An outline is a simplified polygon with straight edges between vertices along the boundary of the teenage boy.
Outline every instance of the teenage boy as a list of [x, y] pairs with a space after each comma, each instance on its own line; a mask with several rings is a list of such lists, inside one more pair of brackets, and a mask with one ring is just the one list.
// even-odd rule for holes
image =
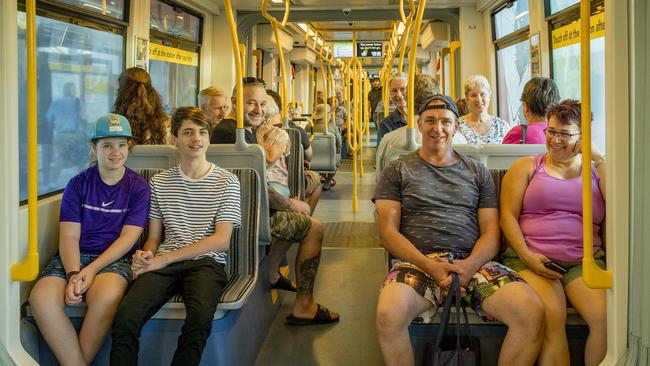
[[227, 280], [225, 271], [226, 257], [233, 229], [241, 225], [239, 182], [233, 174], [207, 161], [205, 156], [210, 140], [211, 126], [205, 113], [197, 107], [180, 107], [172, 116], [171, 131], [180, 155], [180, 165], [154, 176], [150, 183], [152, 192], [148, 238], [142, 250], [138, 250], [133, 256], [132, 270], [136, 279], [121, 303], [113, 325], [111, 365], [137, 365], [139, 346], [138, 338], [145, 322], [173, 296], [180, 292], [183, 296], [187, 315], [171, 365], [199, 365], [204, 347], [211, 331], [213, 316]]

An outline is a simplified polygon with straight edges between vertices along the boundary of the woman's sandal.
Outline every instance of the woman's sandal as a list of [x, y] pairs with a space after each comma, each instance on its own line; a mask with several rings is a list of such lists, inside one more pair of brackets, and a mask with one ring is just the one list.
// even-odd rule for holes
[[339, 318], [337, 313], [334, 317], [328, 308], [316, 303], [317, 307], [317, 311], [313, 319], [309, 319], [297, 318], [291, 314], [286, 317], [287, 323], [289, 325], [307, 325], [328, 324], [338, 322]]
[[279, 278], [276, 282], [276, 283], [270, 285], [271, 289], [285, 290], [286, 291], [295, 292], [298, 290], [297, 289], [291, 280], [283, 276], [282, 274], [278, 272], [279, 276]]

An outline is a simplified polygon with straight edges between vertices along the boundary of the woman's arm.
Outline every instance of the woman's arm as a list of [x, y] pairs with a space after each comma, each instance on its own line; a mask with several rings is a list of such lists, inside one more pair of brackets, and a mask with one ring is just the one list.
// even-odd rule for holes
[[500, 204], [500, 224], [509, 245], [526, 264], [528, 268], [538, 274], [550, 279], [558, 279], [562, 277], [561, 275], [544, 267], [544, 263], [550, 260], [541, 254], [531, 252], [528, 248], [524, 237], [518, 222], [524, 197], [524, 195], [534, 168], [534, 157], [525, 157], [517, 160], [509, 169], [503, 179], [501, 187]]
[[77, 222], [60, 222], [59, 248], [59, 252], [65, 272], [67, 273], [80, 270], [80, 255], [79, 244], [81, 229], [81, 224]]

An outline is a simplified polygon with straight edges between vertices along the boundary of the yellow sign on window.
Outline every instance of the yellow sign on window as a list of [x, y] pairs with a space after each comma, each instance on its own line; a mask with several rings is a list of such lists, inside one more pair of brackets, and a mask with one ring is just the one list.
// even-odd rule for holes
[[[579, 43], [580, 39], [580, 19], [565, 26], [563, 26], [552, 31], [552, 48], [555, 49], [560, 48]], [[593, 39], [603, 37], [605, 33], [605, 23], [604, 12], [601, 12], [590, 17], [590, 39]]]
[[153, 43], [149, 43], [149, 52], [150, 60], [155, 60], [179, 64], [191, 66], [198, 66], [198, 53], [188, 51], [176, 48]]

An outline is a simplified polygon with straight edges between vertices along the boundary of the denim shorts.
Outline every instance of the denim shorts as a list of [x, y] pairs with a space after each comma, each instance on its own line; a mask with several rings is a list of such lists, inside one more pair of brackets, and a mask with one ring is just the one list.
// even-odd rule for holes
[[[131, 260], [130, 255], [119, 259], [100, 270], [97, 274], [106, 273], [116, 273], [123, 277], [128, 285], [132, 281]], [[52, 276], [61, 278], [67, 280], [65, 271], [59, 254], [57, 253], [50, 261], [43, 270], [39, 276], [39, 279], [46, 276]], [[99, 255], [91, 254], [80, 254], [80, 269], [84, 268], [100, 256]]]
[[[384, 285], [396, 282], [403, 283], [414, 289], [417, 293], [432, 303], [433, 307], [421, 314], [413, 321], [417, 323], [431, 323], [446, 295], [430, 276], [414, 265], [397, 259], [393, 259], [391, 268], [384, 281]], [[465, 292], [464, 301], [471, 306], [478, 315], [484, 320], [488, 319], [481, 310], [481, 305], [484, 300], [506, 284], [523, 280], [515, 271], [498, 262], [492, 261], [486, 263], [479, 269], [465, 286]], [[430, 258], [436, 258], [442, 261], [450, 262], [459, 257], [452, 253], [444, 252], [425, 254]]]

